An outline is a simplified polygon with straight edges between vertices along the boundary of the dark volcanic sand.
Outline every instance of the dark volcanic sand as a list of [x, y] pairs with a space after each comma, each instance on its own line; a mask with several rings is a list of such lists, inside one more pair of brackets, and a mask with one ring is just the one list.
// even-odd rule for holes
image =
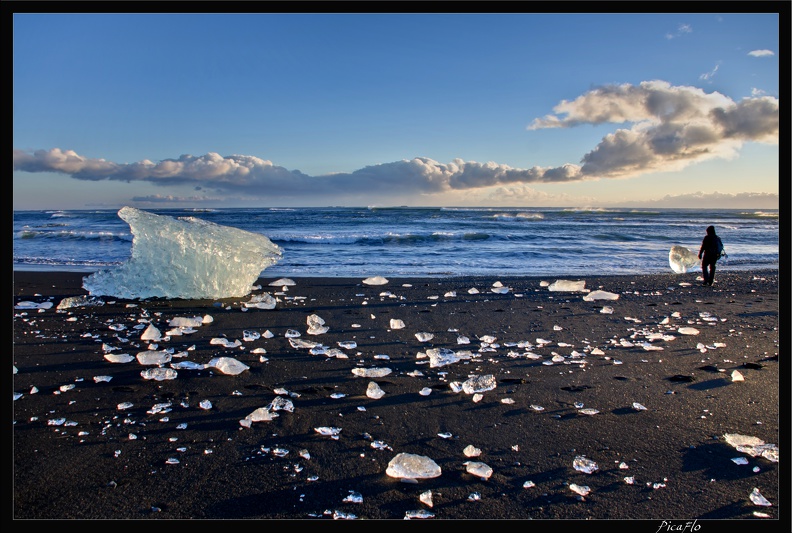
[[[269, 285], [275, 278], [262, 278], [255, 293], [279, 294], [276, 309], [243, 309], [250, 296], [219, 301], [154, 299], [132, 302], [103, 297], [104, 305], [55, 309], [64, 297], [84, 295], [81, 273], [14, 272], [14, 302], [53, 302], [51, 309], [14, 309], [13, 392], [22, 395], [13, 402], [13, 518], [24, 519], [404, 519], [410, 511], [427, 510], [435, 520], [587, 519], [650, 520], [649, 530], [694, 519], [781, 520], [789, 504], [778, 489], [789, 485], [779, 463], [738, 451], [723, 440], [731, 432], [779, 444], [779, 313], [778, 272], [722, 272], [713, 287], [701, 286], [696, 274], [566, 278], [586, 280], [585, 288], [619, 294], [618, 300], [583, 301], [584, 292], [550, 292], [540, 278], [390, 279], [386, 285], [370, 286], [357, 279], [296, 278], [287, 291]], [[174, 349], [173, 362], [208, 363], [213, 357], [232, 357], [251, 367], [236, 376], [213, 369], [180, 369], [176, 380], [143, 380], [140, 362], [112, 363], [105, 359], [104, 345], [134, 356], [150, 347], [134, 326], [153, 324], [165, 335], [170, 318], [207, 316], [214, 321], [157, 343], [157, 350]], [[408, 483], [385, 474], [390, 460], [400, 452], [427, 456], [443, 469], [439, 477]], [[277, 418], [242, 427], [241, 420], [279, 395], [292, 401], [293, 411], [280, 410]], [[472, 376], [493, 374], [497, 385], [479, 400], [450, 386]], [[286, 331], [300, 331], [301, 339], [340, 349], [348, 359], [318, 355], [291, 346]], [[471, 352], [468, 358], [433, 369], [424, 355], [431, 347]], [[484, 462], [494, 471], [487, 480], [466, 472], [466, 461]], [[389, 367], [393, 372], [381, 378], [357, 377], [352, 368]], [[321, 316], [329, 332], [307, 335], [307, 316]], [[599, 468], [589, 475], [572, 467], [578, 455], [594, 461]], [[386, 394], [377, 400], [366, 396], [367, 386], [374, 381]], [[748, 497], [756, 487], [772, 506], [755, 505]], [[319, 427], [342, 428], [337, 440], [316, 432]], [[241, 340], [240, 348], [209, 343], [211, 338]], [[275, 335], [243, 342], [245, 330]], [[468, 444], [482, 450], [477, 458], [462, 453]], [[505, 294], [490, 292], [496, 281], [511, 289]], [[699, 335], [680, 335], [679, 327], [697, 328]], [[590, 488], [584, 497], [571, 490], [572, 484]], [[404, 329], [390, 329], [391, 318], [404, 321]], [[435, 338], [422, 343], [415, 335], [430, 332]], [[418, 498], [431, 490], [431, 508]], [[356, 348], [340, 348], [341, 341], [356, 341]], [[470, 345], [457, 344], [460, 335], [470, 338]], [[732, 381], [736, 369], [745, 381]], [[599, 411], [586, 416], [580, 407]]]

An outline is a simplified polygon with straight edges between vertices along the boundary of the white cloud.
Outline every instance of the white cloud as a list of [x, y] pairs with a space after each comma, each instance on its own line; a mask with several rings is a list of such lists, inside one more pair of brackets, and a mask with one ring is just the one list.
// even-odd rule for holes
[[773, 56], [775, 55], [773, 51], [765, 49], [761, 49], [759, 50], [754, 50], [749, 52], [748, 54], [749, 56], [758, 57], [768, 57]]
[[458, 191], [479, 191], [484, 188], [632, 177], [651, 172], [678, 170], [691, 164], [713, 158], [733, 158], [745, 142], [777, 143], [779, 131], [779, 104], [776, 98], [762, 96], [746, 98], [737, 103], [717, 92], [707, 93], [695, 87], [673, 86], [663, 81], [648, 81], [635, 86], [627, 84], [595, 88], [571, 101], [562, 100], [554, 109], [555, 114], [535, 119], [527, 129], [566, 128], [588, 124], [626, 124], [607, 135], [577, 163], [569, 163], [556, 167], [517, 168], [493, 162], [482, 163], [457, 159], [445, 164], [423, 157], [368, 166], [352, 172], [310, 176], [296, 170], [290, 170], [254, 156], [210, 153], [200, 156], [185, 155], [156, 162], [145, 160], [129, 164], [87, 158], [72, 151], [58, 148], [30, 152], [14, 149], [13, 170], [23, 172], [54, 172], [89, 181], [108, 180], [151, 183], [163, 186], [189, 185], [227, 195], [238, 195], [249, 198], [296, 199], [312, 195], [357, 198], [363, 194], [386, 201], [394, 197], [405, 198]]
[[693, 32], [692, 26], [688, 24], [680, 24], [677, 29], [676, 33], [667, 33], [666, 38], [670, 40], [681, 36]]
[[719, 68], [719, 65], [716, 65], [711, 71], [703, 74], [698, 77], [701, 79], [707, 81], [713, 78]]

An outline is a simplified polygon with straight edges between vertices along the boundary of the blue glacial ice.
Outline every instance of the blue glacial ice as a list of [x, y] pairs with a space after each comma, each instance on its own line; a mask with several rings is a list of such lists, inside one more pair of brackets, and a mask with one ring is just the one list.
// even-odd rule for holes
[[131, 257], [126, 263], [112, 269], [98, 271], [84, 278], [82, 287], [92, 295], [134, 299], [155, 298], [207, 299], [239, 297], [249, 294], [263, 270], [279, 261], [283, 251], [263, 235], [220, 225], [193, 217], [176, 218], [154, 214], [130, 207], [123, 207], [118, 213], [119, 217], [129, 224], [133, 239]]

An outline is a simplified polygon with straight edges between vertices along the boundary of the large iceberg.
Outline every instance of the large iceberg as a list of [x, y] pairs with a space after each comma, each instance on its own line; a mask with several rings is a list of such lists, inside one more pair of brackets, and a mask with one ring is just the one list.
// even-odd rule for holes
[[696, 253], [685, 247], [676, 245], [669, 250], [669, 264], [671, 268], [675, 273], [680, 274], [688, 272], [690, 269], [699, 265], [699, 259]]
[[98, 271], [84, 278], [82, 287], [91, 294], [132, 299], [158, 297], [192, 299], [205, 299], [239, 297], [249, 294], [263, 270], [279, 261], [283, 251], [265, 236], [191, 217], [176, 218], [153, 214], [130, 207], [124, 207], [117, 212], [119, 217], [129, 224], [133, 238], [131, 258], [121, 266], [111, 269]]

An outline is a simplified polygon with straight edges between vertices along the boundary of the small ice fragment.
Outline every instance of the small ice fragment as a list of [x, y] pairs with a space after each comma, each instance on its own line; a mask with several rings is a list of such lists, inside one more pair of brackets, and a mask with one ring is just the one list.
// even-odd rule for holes
[[404, 518], [405, 520], [416, 519], [430, 519], [435, 517], [435, 515], [427, 510], [420, 509], [418, 510], [411, 510], [406, 512]]
[[431, 490], [427, 490], [419, 495], [419, 500], [424, 504], [431, 508], [433, 505], [432, 492]]
[[164, 368], [158, 367], [141, 371], [140, 374], [143, 379], [159, 381], [170, 380], [176, 379], [177, 375], [177, 371], [171, 368]]
[[585, 290], [585, 280], [577, 281], [561, 280], [557, 280], [548, 286], [549, 291], [577, 292], [581, 292]]
[[492, 468], [483, 462], [469, 461], [464, 463], [466, 467], [467, 472], [480, 478], [483, 480], [486, 480], [490, 478], [493, 472]]
[[340, 341], [337, 343], [339, 347], [346, 349], [353, 349], [357, 348], [357, 344], [356, 341]]
[[208, 410], [212, 409], [213, 406], [211, 401], [209, 400], [202, 400], [199, 404], [200, 409]]
[[240, 421], [240, 425], [244, 427], [250, 427], [252, 422], [270, 421], [279, 416], [278, 414], [271, 411], [271, 406], [267, 405], [269, 406], [259, 408], [255, 410]]
[[479, 290], [474, 287], [475, 288], [470, 288], [468, 291], [469, 294], [479, 294]]
[[362, 283], [363, 283], [367, 285], [382, 285], [387, 284], [389, 280], [381, 276], [373, 276], [375, 277], [370, 277], [363, 280]]
[[534, 482], [529, 480], [530, 481], [525, 481], [522, 486], [525, 489], [531, 488], [536, 486]]
[[581, 496], [585, 496], [589, 494], [591, 490], [590, 487], [584, 485], [582, 486], [573, 483], [569, 485], [570, 490]]
[[584, 408], [577, 411], [580, 413], [588, 416], [592, 416], [597, 414], [600, 412], [596, 409], [590, 408]]
[[400, 319], [390, 319], [390, 329], [401, 329], [405, 328], [405, 323]]
[[161, 340], [162, 336], [160, 330], [153, 325], [154, 324], [149, 324], [145, 331], [141, 335], [140, 339], [143, 340], [156, 342]]
[[269, 282], [269, 286], [295, 286], [296, 284], [294, 280], [287, 278], [281, 278], [279, 279], [274, 281], [270, 283]]
[[94, 380], [95, 383], [106, 382], [107, 382], [111, 381], [112, 377], [113, 376], [104, 375], [100, 375], [98, 376], [94, 376], [93, 380]]
[[[57, 309], [62, 310], [75, 307], [80, 307], [103, 306], [104, 302], [100, 299], [83, 296], [66, 297], [58, 304]], [[51, 308], [51, 302], [47, 302]]]
[[478, 448], [472, 445], [467, 445], [463, 450], [464, 455], [467, 457], [477, 457], [481, 455], [482, 451]]
[[440, 476], [442, 472], [440, 466], [428, 457], [420, 455], [408, 453], [400, 453], [391, 459], [386, 470], [386, 474], [391, 477], [406, 479], [416, 479], [435, 478]]
[[530, 407], [533, 410], [539, 412], [543, 411], [545, 408], [539, 405], [533, 404], [531, 404]]
[[290, 345], [294, 348], [303, 349], [312, 349], [321, 345], [313, 341], [305, 341], [301, 339], [294, 337], [289, 337], [289, 341]]
[[573, 466], [575, 470], [590, 474], [597, 470], [598, 470], [598, 465], [593, 461], [589, 459], [584, 456], [576, 456], [573, 461]]
[[243, 330], [243, 341], [245, 342], [249, 342], [254, 341], [259, 339], [261, 335], [257, 332], [252, 330]]
[[691, 327], [681, 327], [677, 329], [678, 333], [679, 333], [683, 335], [697, 335], [699, 334], [699, 330], [695, 328]]
[[600, 313], [605, 314], [613, 314], [614, 310], [614, 308], [610, 306], [603, 306], [601, 310], [600, 309]]
[[252, 294], [249, 301], [244, 303], [245, 308], [255, 308], [265, 310], [270, 310], [275, 309], [277, 302], [275, 297], [268, 293]]
[[744, 377], [738, 370], [734, 370], [731, 375], [731, 378], [733, 382], [744, 381]]
[[424, 332], [419, 332], [415, 334], [415, 336], [420, 342], [426, 342], [434, 338], [434, 336], [432, 333]]
[[752, 492], [750, 493], [749, 497], [752, 503], [756, 505], [763, 506], [772, 506], [772, 503], [767, 500], [760, 492], [758, 488], [753, 488]]
[[313, 335], [321, 334], [326, 333], [329, 329], [328, 327], [324, 326], [325, 322], [322, 318], [315, 314], [307, 316], [307, 322], [308, 328], [307, 333]]
[[453, 350], [446, 348], [433, 348], [427, 350], [425, 354], [429, 357], [430, 363], [430, 367], [435, 368], [440, 367], [454, 363], [461, 359]]
[[350, 490], [348, 495], [343, 499], [343, 502], [348, 503], [363, 503], [363, 496], [358, 492]]
[[326, 436], [334, 437], [338, 437], [342, 430], [342, 428], [336, 427], [328, 427], [324, 426], [320, 427], [314, 428], [315, 431], [321, 435]]
[[355, 375], [361, 377], [367, 377], [372, 378], [383, 377], [388, 375], [393, 371], [389, 368], [385, 367], [380, 367], [378, 368], [370, 368], [366, 369], [362, 368], [353, 368], [351, 372]]
[[210, 359], [206, 366], [213, 368], [224, 374], [231, 375], [237, 375], [249, 369], [250, 367], [234, 358], [228, 357], [218, 357]]
[[467, 394], [480, 393], [495, 389], [497, 385], [494, 375], [488, 374], [486, 375], [474, 376], [462, 383], [462, 391]]
[[429, 387], [423, 387], [419, 392], [419, 394], [423, 396], [427, 396], [431, 394], [432, 393], [432, 389]]
[[636, 402], [635, 401], [632, 405], [632, 408], [637, 411], [639, 411], [646, 410], [647, 408], [641, 404]]
[[226, 338], [223, 337], [213, 338], [209, 341], [211, 345], [220, 345], [226, 348], [235, 348], [241, 346], [241, 341], [237, 340], [233, 341], [234, 342], [230, 341]]
[[366, 396], [373, 399], [379, 399], [383, 397], [385, 393], [377, 383], [372, 381], [368, 384], [366, 392]]
[[174, 317], [168, 322], [168, 326], [174, 328], [194, 328], [203, 325], [203, 319], [200, 317], [195, 317], [191, 318], [185, 317]]
[[164, 350], [160, 351], [152, 350], [137, 353], [137, 360], [142, 365], [159, 365], [167, 363], [171, 361], [172, 355], [170, 352]]
[[600, 290], [596, 290], [589, 293], [585, 296], [583, 298], [584, 301], [607, 300], [617, 300], [620, 296], [617, 294]]
[[748, 460], [746, 458], [742, 457], [738, 457], [730, 459], [734, 462], [734, 463], [740, 465], [744, 465], [748, 464]]

